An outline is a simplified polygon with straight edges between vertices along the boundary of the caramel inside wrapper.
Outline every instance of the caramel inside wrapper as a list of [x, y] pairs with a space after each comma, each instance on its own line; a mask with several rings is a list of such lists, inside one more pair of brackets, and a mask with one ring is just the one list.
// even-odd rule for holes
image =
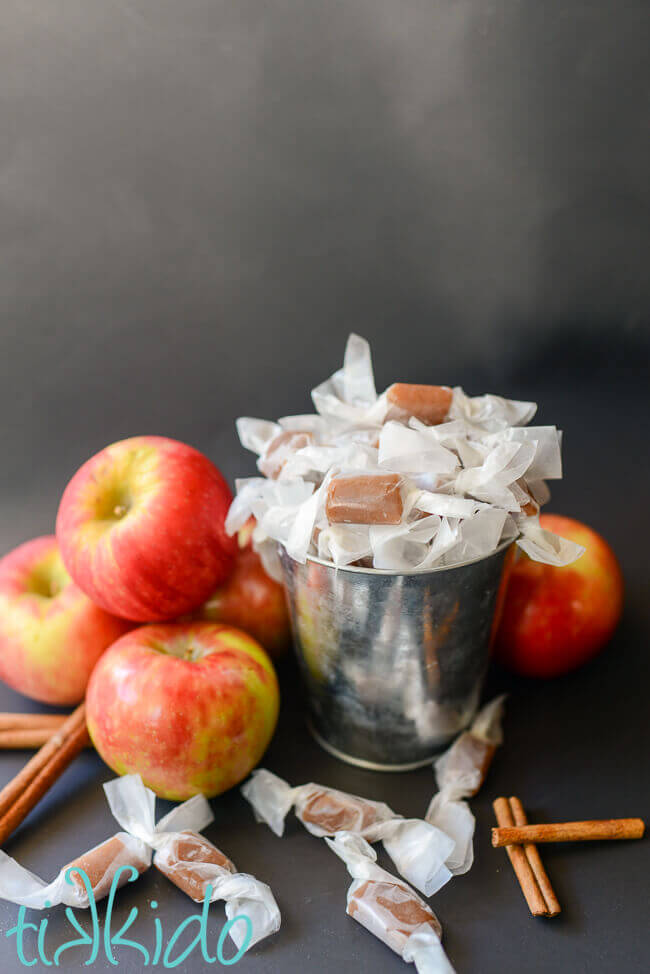
[[348, 831], [359, 832], [376, 822], [376, 809], [371, 805], [353, 796], [344, 798], [329, 790], [323, 789], [312, 794], [304, 806], [299, 816], [302, 820], [318, 827], [328, 834], [333, 835], [340, 831]]
[[453, 746], [453, 753], [450, 757], [450, 766], [453, 766], [454, 771], [479, 770], [480, 780], [476, 788], [468, 797], [475, 795], [483, 784], [496, 750], [496, 746], [469, 732], [462, 733]]
[[[138, 873], [142, 873], [149, 867], [149, 863], [145, 861], [129, 850], [119, 836], [115, 836], [74, 860], [64, 867], [64, 871], [76, 867], [84, 870], [90, 882], [92, 889], [96, 890], [109, 873], [111, 878], [118, 866], [131, 865], [137, 869]], [[71, 879], [81, 889], [86, 889], [80, 874], [72, 872]]]
[[329, 523], [378, 524], [400, 524], [403, 512], [403, 503], [400, 489], [403, 478], [395, 474], [363, 475], [334, 478], [327, 487], [326, 514]]
[[371, 916], [375, 924], [380, 923], [390, 941], [391, 935], [393, 939], [391, 946], [395, 946], [395, 934], [408, 938], [416, 928], [424, 924], [430, 927], [437, 937], [441, 937], [442, 930], [437, 918], [427, 905], [411, 890], [400, 884], [383, 881], [367, 880], [351, 895], [346, 912], [367, 927], [364, 917]]
[[540, 506], [531, 495], [528, 485], [525, 479], [521, 478], [516, 481], [517, 486], [526, 494], [528, 500], [521, 505], [521, 512], [527, 516], [534, 516], [539, 512]]
[[426, 425], [437, 425], [444, 422], [449, 412], [452, 400], [452, 389], [445, 386], [395, 383], [386, 391], [387, 399], [391, 406], [400, 411], [416, 418]]
[[236, 871], [234, 864], [215, 846], [200, 834], [188, 830], [181, 833], [170, 850], [166, 850], [164, 855], [157, 854], [153, 864], [178, 887], [192, 899], [198, 902], [203, 900], [210, 878], [205, 876], [205, 871], [195, 867], [203, 865], [214, 865], [232, 873]]
[[307, 431], [299, 431], [285, 430], [278, 434], [269, 444], [259, 465], [260, 470], [267, 476], [273, 479], [278, 477], [286, 461], [287, 455], [310, 445], [314, 438], [312, 433]]

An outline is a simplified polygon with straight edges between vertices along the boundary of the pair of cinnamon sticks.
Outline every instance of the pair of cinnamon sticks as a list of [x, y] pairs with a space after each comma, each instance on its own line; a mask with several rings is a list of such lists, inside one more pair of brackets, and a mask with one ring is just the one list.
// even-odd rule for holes
[[[550, 917], [557, 916], [561, 911], [561, 907], [555, 894], [536, 847], [532, 842], [521, 844], [506, 844], [506, 850], [532, 915]], [[520, 800], [515, 797], [508, 798], [501, 797], [494, 800], [493, 807], [497, 821], [501, 829], [493, 831], [493, 845], [495, 832], [505, 828], [524, 827], [529, 824]]]
[[640, 818], [599, 820], [529, 825], [524, 809], [519, 799], [500, 797], [492, 803], [499, 828], [492, 828], [492, 846], [505, 848], [531, 912], [535, 916], [554, 917], [562, 911], [539, 854], [536, 843], [642, 838], [645, 830], [644, 822]]
[[[86, 721], [85, 703], [81, 703], [73, 712], [54, 727], [41, 726], [40, 730], [47, 730], [50, 734], [43, 745], [16, 776], [0, 792], [0, 847], [4, 843], [73, 760], [89, 743]], [[14, 733], [29, 730], [33, 732], [39, 728], [27, 728], [23, 725], [3, 731]]]

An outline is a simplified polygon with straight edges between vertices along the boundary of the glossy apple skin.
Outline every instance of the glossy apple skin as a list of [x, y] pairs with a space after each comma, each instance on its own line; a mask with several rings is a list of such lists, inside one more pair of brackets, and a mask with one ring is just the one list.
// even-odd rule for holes
[[248, 633], [262, 645], [273, 659], [280, 659], [287, 651], [291, 641], [290, 623], [284, 587], [267, 574], [258, 555], [253, 548], [251, 538], [253, 525], [249, 523], [238, 532], [238, 549], [232, 573], [195, 614], [196, 618], [231, 625], [241, 629]]
[[89, 459], [77, 472], [65, 489], [58, 512], [56, 532], [65, 565], [78, 586], [98, 605], [112, 613], [134, 621], [154, 621], [174, 618], [197, 608], [228, 575], [232, 568], [237, 543], [226, 535], [224, 521], [232, 496], [221, 473], [202, 453], [185, 444], [162, 437], [148, 436], [119, 441]]
[[88, 727], [93, 743], [104, 761], [119, 774], [136, 773], [161, 797], [180, 801], [200, 792], [209, 797], [225, 791], [244, 779], [264, 754], [276, 726], [279, 707], [279, 690], [273, 666], [263, 649], [249, 635], [231, 627], [204, 622], [159, 624], [140, 627], [116, 642], [100, 661], [92, 676], [86, 696]]
[[107, 613], [96, 605], [72, 582], [65, 568], [54, 536], [44, 536], [26, 542], [0, 559], [0, 677], [15, 690], [34, 699], [53, 705], [73, 705], [83, 698], [90, 675], [98, 659], [107, 647], [131, 628], [131, 624]]
[[576, 668], [597, 654], [610, 639], [620, 618], [623, 602], [623, 579], [618, 562], [611, 548], [601, 536], [581, 522], [559, 515], [545, 514], [539, 519], [542, 527], [585, 546], [585, 553], [572, 565], [560, 568], [534, 562], [520, 551], [511, 574], [504, 609], [496, 641], [496, 659], [522, 676], [549, 677], [560, 675]]

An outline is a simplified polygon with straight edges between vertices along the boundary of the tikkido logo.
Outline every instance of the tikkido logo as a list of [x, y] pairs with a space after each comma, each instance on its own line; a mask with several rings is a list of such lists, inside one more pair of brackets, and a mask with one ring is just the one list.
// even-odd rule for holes
[[[48, 921], [46, 917], [37, 924], [25, 921], [26, 906], [20, 906], [17, 924], [5, 933], [9, 939], [15, 935], [18, 961], [25, 967], [32, 967], [40, 961], [45, 967], [60, 966], [62, 955], [74, 948], [90, 948], [87, 959], [78, 961], [86, 967], [91, 965], [98, 959], [101, 948], [110, 965], [120, 966], [112, 950], [117, 947], [125, 947], [140, 953], [143, 967], [162, 965], [166, 969], [175, 968], [185, 961], [195, 950], [199, 949], [204, 962], [210, 964], [219, 963], [228, 967], [238, 962], [249, 946], [252, 936], [252, 922], [246, 914], [239, 914], [228, 921], [221, 930], [214, 956], [209, 953], [207, 924], [212, 886], [207, 885], [201, 913], [191, 915], [180, 923], [165, 945], [163, 939], [162, 921], [154, 916], [155, 942], [153, 953], [136, 940], [125, 939], [124, 934], [131, 928], [139, 913], [138, 908], [133, 907], [121, 928], [115, 933], [110, 932], [116, 890], [125, 871], [130, 873], [126, 881], [133, 882], [140, 875], [132, 865], [124, 865], [114, 875], [108, 897], [103, 932], [99, 921], [96, 904], [89, 878], [84, 870], [76, 866], [65, 873], [65, 881], [72, 885], [71, 872], [81, 877], [88, 895], [92, 929], [90, 933], [82, 928], [71, 908], [66, 906], [65, 914], [68, 921], [81, 937], [64, 943], [57, 948], [51, 959], [46, 956], [45, 937]], [[239, 922], [245, 924], [246, 932], [243, 941], [236, 954], [230, 958], [223, 957], [223, 944], [233, 926]], [[28, 959], [25, 952], [25, 933], [28, 929], [37, 932], [36, 955]], [[194, 938], [181, 952], [174, 956], [179, 940], [194, 924], [199, 926]], [[154, 912], [158, 903], [153, 899], [149, 905]], [[72, 958], [66, 954], [66, 962]]]

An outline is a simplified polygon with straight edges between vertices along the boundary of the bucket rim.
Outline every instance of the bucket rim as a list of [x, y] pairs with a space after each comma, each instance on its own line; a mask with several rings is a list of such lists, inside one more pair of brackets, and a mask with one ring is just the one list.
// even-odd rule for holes
[[[486, 554], [451, 565], [436, 566], [429, 568], [398, 571], [387, 569], [379, 569], [348, 565], [338, 566], [331, 561], [310, 555], [305, 556], [307, 561], [338, 572], [396, 577], [401, 576], [424, 575], [450, 571], [469, 566], [489, 559], [515, 544], [520, 534], [500, 543], [494, 550]], [[283, 545], [279, 544], [281, 555], [292, 561], [296, 561], [286, 550]]]

